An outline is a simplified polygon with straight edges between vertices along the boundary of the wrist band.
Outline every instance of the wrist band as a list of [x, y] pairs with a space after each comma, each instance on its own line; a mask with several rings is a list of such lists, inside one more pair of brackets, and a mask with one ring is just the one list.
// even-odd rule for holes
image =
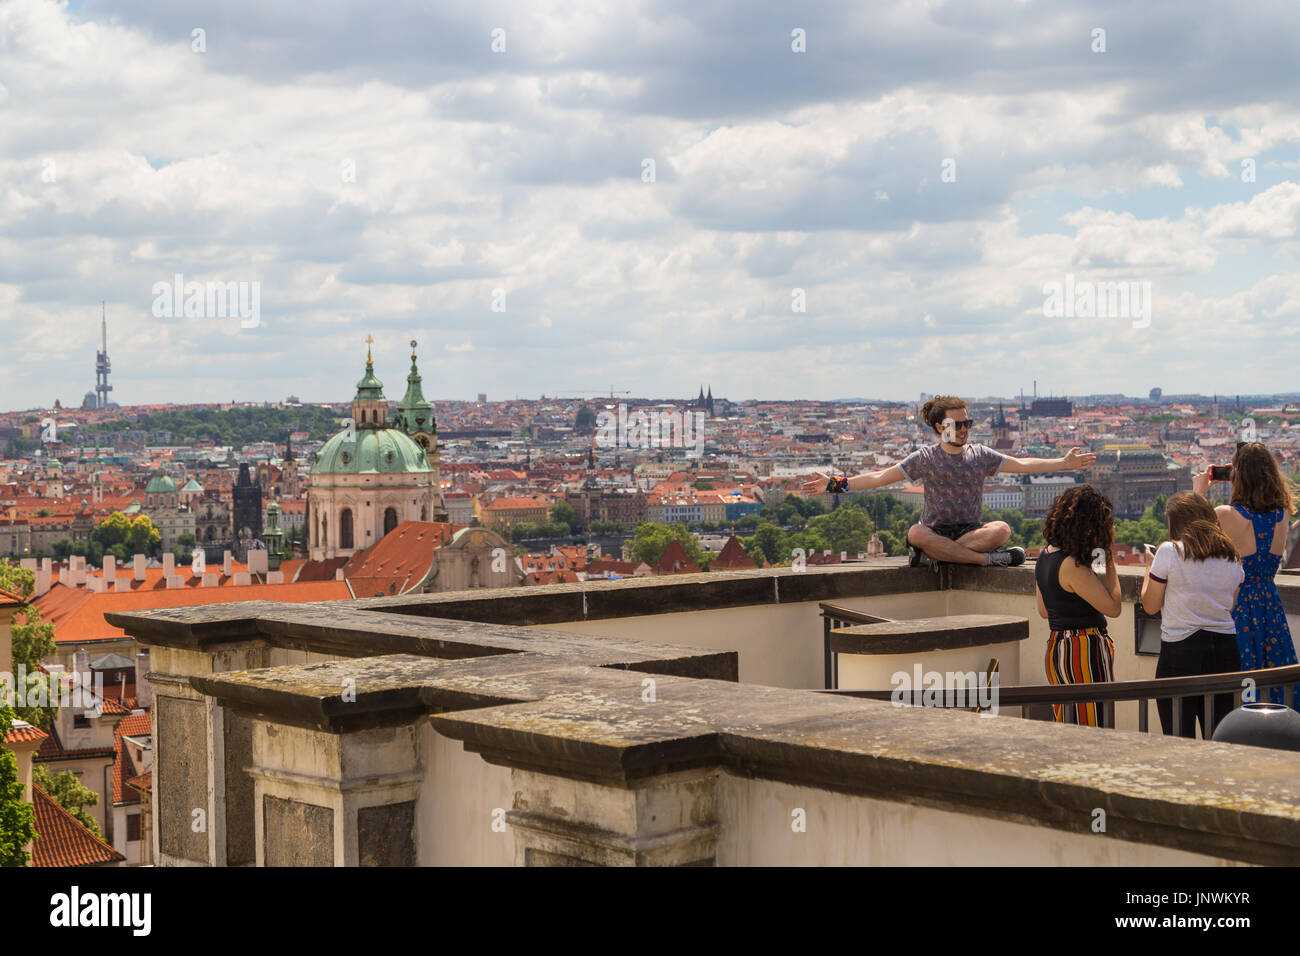
[[829, 493], [836, 494], [848, 491], [848, 477], [843, 477], [837, 478], [831, 477], [828, 481], [826, 491]]

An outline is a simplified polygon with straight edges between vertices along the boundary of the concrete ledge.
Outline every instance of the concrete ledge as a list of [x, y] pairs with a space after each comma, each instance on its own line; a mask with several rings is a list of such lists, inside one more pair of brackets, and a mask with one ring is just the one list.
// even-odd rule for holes
[[552, 585], [541, 588], [516, 588], [365, 599], [348, 603], [357, 607], [391, 613], [526, 626], [742, 606], [822, 600], [938, 590], [942, 584], [933, 570], [908, 568], [904, 558], [878, 560], [866, 565], [815, 566], [799, 572], [786, 568], [718, 572]]
[[[653, 701], [646, 698], [641, 675], [533, 654], [447, 662], [399, 656], [196, 678], [196, 686], [229, 707], [277, 721], [307, 715], [337, 729], [350, 723], [345, 707], [411, 714], [419, 701], [438, 732], [499, 765], [627, 789], [666, 774], [719, 767], [732, 773], [1089, 834], [1096, 809], [1107, 812], [1106, 836], [1247, 862], [1275, 865], [1300, 861], [1299, 754], [923, 708], [906, 708], [755, 685], [666, 677], [655, 678]], [[336, 702], [336, 689], [347, 674], [356, 680], [356, 703]]]
[[845, 626], [831, 630], [831, 650], [838, 653], [866, 655], [890, 655], [993, 645], [1028, 639], [1029, 625], [1027, 619], [1013, 616], [973, 614]]
[[591, 665], [682, 676], [738, 680], [738, 654], [732, 651], [643, 642], [565, 632], [439, 619], [413, 619], [408, 615], [382, 614], [357, 608], [353, 602], [292, 605], [262, 601], [221, 606], [181, 608], [105, 615], [143, 643], [186, 650], [210, 649], [255, 637], [269, 645], [343, 657], [367, 657], [388, 653], [454, 659], [528, 653], [566, 656]]

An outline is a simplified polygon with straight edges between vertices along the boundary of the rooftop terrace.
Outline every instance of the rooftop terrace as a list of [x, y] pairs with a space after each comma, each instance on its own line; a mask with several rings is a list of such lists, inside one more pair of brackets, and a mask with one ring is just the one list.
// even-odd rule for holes
[[[1300, 859], [1300, 754], [1138, 733], [1148, 702], [1115, 704], [1114, 730], [1021, 719], [1019, 705], [989, 715], [827, 695], [827, 675], [841, 687], [887, 688], [898, 671], [981, 672], [997, 657], [1003, 687], [1042, 683], [1046, 625], [1035, 612], [1032, 569], [910, 569], [901, 562], [744, 571], [294, 605], [265, 602], [109, 614], [109, 620], [150, 647], [154, 704], [156, 859], [165, 865], [978, 864], [1277, 864]], [[1138, 572], [1124, 569], [1125, 611], [1112, 625], [1118, 681], [1153, 678], [1155, 657], [1139, 654]], [[826, 628], [822, 604], [894, 623]], [[1287, 613], [1300, 614], [1300, 585], [1280, 579]]]

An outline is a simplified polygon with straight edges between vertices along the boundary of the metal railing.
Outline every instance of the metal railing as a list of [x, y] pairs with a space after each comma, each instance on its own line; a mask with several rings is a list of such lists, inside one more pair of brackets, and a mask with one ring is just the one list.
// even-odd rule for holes
[[[1296, 705], [1296, 686], [1300, 681], [1300, 664], [1267, 669], [1195, 676], [1081, 684], [1060, 684], [999, 686], [995, 689], [998, 708], [1039, 704], [1066, 705], [1093, 703], [1100, 705], [1099, 726], [1113, 728], [1115, 703], [1135, 701], [1138, 707], [1138, 730], [1150, 733], [1148, 701], [1172, 700], [1172, 727], [1181, 728], [1184, 700], [1202, 698], [1203, 730], [1207, 739], [1213, 734], [1215, 725], [1214, 700], [1215, 695], [1232, 693], [1234, 706], [1240, 706], [1243, 694], [1248, 692], [1246, 681], [1253, 682], [1254, 693], [1248, 699], [1262, 700], [1263, 691], [1276, 687], [1284, 688], [1284, 700], [1289, 708]], [[900, 699], [910, 706], [965, 706], [951, 701], [952, 695], [944, 695], [936, 702], [933, 694], [915, 689], [901, 692], [897, 689], [877, 690], [815, 689], [814, 692], [886, 701]]]
[[884, 623], [891, 623], [890, 619], [824, 602], [819, 604], [823, 620], [824, 644], [824, 666], [825, 690], [838, 688], [838, 654], [832, 651], [831, 640], [831, 631], [844, 625]]
[[[1176, 732], [1181, 726], [1184, 701], [1200, 697], [1202, 701], [1203, 732], [1207, 740], [1214, 733], [1214, 696], [1232, 693], [1234, 706], [1241, 706], [1243, 693], [1250, 694], [1246, 699], [1263, 700], [1265, 690], [1284, 687], [1283, 699], [1288, 707], [1296, 708], [1296, 688], [1300, 683], [1300, 664], [1265, 669], [1205, 675], [1079, 684], [1057, 684], [996, 686], [997, 707], [1025, 707], [1036, 704], [1065, 705], [1092, 703], [1099, 704], [1099, 727], [1114, 728], [1115, 703], [1136, 702], [1138, 707], [1138, 728], [1140, 732], [1150, 732], [1148, 701], [1172, 701], [1172, 726]], [[831, 631], [843, 624], [883, 623], [886, 619], [823, 602], [821, 606], [824, 622], [827, 686], [813, 692], [885, 701], [902, 699], [909, 706], [966, 707], [950, 694], [944, 694], [935, 702], [933, 693], [919, 689], [849, 690], [838, 688], [838, 663], [831, 651]]]

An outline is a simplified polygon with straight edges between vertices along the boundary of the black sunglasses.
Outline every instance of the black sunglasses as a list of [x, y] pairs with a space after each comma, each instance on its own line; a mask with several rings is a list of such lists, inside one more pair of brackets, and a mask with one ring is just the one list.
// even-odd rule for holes
[[968, 429], [972, 427], [974, 423], [974, 419], [967, 419], [965, 420], [952, 420], [951, 423], [954, 428], [963, 428]]

